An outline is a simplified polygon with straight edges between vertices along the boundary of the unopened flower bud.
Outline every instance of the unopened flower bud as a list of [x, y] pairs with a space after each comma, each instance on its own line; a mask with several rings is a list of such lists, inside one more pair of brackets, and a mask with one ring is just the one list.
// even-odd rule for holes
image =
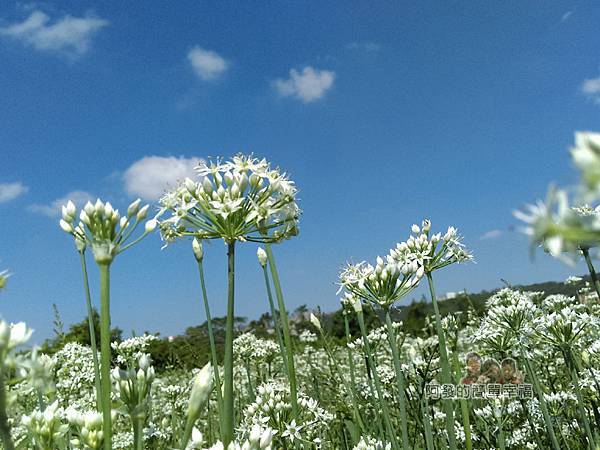
[[259, 444], [260, 449], [265, 449], [271, 445], [272, 440], [273, 436], [272, 431], [269, 427], [262, 433], [261, 438]]
[[79, 217], [82, 223], [83, 223], [88, 226], [92, 225], [91, 224], [90, 218], [90, 214], [85, 211], [87, 210], [82, 210], [80, 213]]
[[186, 188], [191, 194], [194, 194], [195, 193], [197, 189], [197, 185], [196, 184], [193, 180], [188, 177], [184, 180], [184, 181]]
[[266, 267], [268, 259], [267, 254], [263, 248], [261, 247], [260, 246], [257, 250], [257, 255], [259, 262], [262, 267]]
[[202, 182], [202, 184], [203, 190], [205, 194], [210, 195], [213, 191], [213, 185], [209, 178], [207, 177], [205, 177]]
[[73, 233], [74, 231], [74, 229], [72, 225], [64, 220], [65, 219], [61, 219], [59, 223], [61, 228], [67, 233]]
[[319, 320], [315, 315], [311, 313], [310, 316], [310, 321], [320, 332], [322, 329], [321, 324]]
[[202, 407], [207, 401], [213, 386], [213, 370], [211, 364], [207, 363], [200, 371], [196, 377], [192, 388], [188, 408], [188, 420], [191, 419], [195, 420], [199, 415]]
[[416, 234], [420, 232], [420, 227], [418, 225], [414, 224], [413, 224], [411, 228], [411, 231]]
[[84, 207], [83, 210], [88, 216], [92, 216], [94, 214], [95, 210], [95, 208], [93, 204], [89, 201], [88, 201]]
[[255, 445], [259, 442], [261, 435], [261, 427], [257, 424], [255, 424], [252, 428], [249, 435], [248, 439], [250, 443]]
[[149, 207], [149, 205], [145, 205], [145, 206], [141, 208], [137, 214], [136, 219], [139, 221], [143, 220], [146, 218]]
[[146, 354], [144, 354], [140, 357], [139, 362], [139, 366], [142, 370], [146, 371], [150, 366], [151, 360], [150, 362], [150, 357]]
[[147, 221], [145, 225], [145, 232], [147, 233], [151, 233], [156, 228], [157, 224], [157, 220], [156, 219], [152, 219], [148, 221]]
[[69, 200], [66, 206], [64, 204], [62, 207], [62, 215], [63, 219], [69, 222], [73, 221], [76, 215], [76, 208], [73, 202]]
[[192, 247], [194, 254], [195, 257], [198, 262], [201, 262], [203, 259], [203, 247], [201, 241], [196, 238], [194, 238], [192, 242]]
[[130, 204], [127, 210], [127, 215], [128, 217], [132, 217], [138, 213], [141, 201], [140, 197]]

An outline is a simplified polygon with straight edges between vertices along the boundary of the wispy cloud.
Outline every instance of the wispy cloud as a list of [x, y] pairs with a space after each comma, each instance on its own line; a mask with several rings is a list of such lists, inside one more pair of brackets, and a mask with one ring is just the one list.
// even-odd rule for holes
[[52, 218], [60, 216], [61, 212], [61, 207], [67, 203], [70, 200], [79, 208], [83, 207], [87, 201], [93, 201], [96, 197], [86, 191], [76, 190], [68, 193], [62, 197], [56, 199], [48, 204], [36, 204], [30, 205], [28, 209], [33, 212], [42, 214]]
[[34, 10], [27, 19], [22, 22], [9, 25], [0, 29], [0, 35], [16, 40], [39, 51], [55, 52], [74, 57], [85, 54], [89, 49], [93, 35], [110, 23], [106, 20], [90, 15], [79, 17], [67, 15], [51, 24], [51, 17], [39, 10]]
[[480, 235], [480, 240], [488, 240], [497, 238], [503, 234], [503, 232], [502, 231], [498, 229], [494, 229], [486, 232], [481, 236]]
[[15, 182], [13, 183], [4, 183], [0, 184], [0, 203], [3, 203], [11, 201], [24, 194], [30, 189], [21, 182]]
[[377, 43], [369, 41], [364, 42], [352, 42], [346, 45], [346, 49], [351, 50], [357, 50], [366, 52], [370, 53], [377, 52], [381, 49], [381, 45]]
[[561, 16], [561, 23], [563, 23], [567, 21], [572, 16], [574, 11], [570, 10], [566, 12]]
[[206, 81], [214, 80], [223, 74], [229, 68], [229, 63], [217, 53], [213, 51], [204, 49], [198, 46], [196, 46], [189, 51], [187, 55], [188, 60], [197, 76]]
[[291, 69], [289, 73], [290, 77], [287, 79], [277, 79], [272, 83], [280, 96], [285, 97], [291, 96], [305, 103], [313, 102], [324, 97], [326, 93], [333, 85], [335, 78], [335, 73], [332, 71], [315, 69], [309, 66], [307, 66], [300, 72], [295, 69]]
[[591, 100], [595, 103], [600, 104], [600, 76], [598, 77], [584, 80], [581, 86], [581, 91], [587, 98]]
[[198, 157], [193, 157], [189, 158], [183, 157], [146, 156], [135, 162], [124, 172], [123, 177], [126, 192], [130, 195], [140, 197], [145, 200], [158, 200], [167, 188], [176, 186], [178, 182], [182, 181], [187, 177], [193, 177], [195, 173], [194, 169], [202, 159]]

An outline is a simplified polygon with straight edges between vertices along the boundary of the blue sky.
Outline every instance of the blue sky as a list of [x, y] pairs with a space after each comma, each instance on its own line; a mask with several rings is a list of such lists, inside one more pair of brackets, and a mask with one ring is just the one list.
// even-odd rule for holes
[[[478, 263], [450, 268], [436, 275], [439, 292], [499, 287], [501, 277], [515, 284], [563, 278], [584, 268], [569, 268], [539, 252], [532, 262], [526, 238], [511, 230], [516, 223], [511, 210], [544, 195], [550, 183], [568, 184], [577, 180], [567, 155], [575, 130], [597, 130], [600, 113], [600, 56], [597, 26], [600, 10], [593, 2], [508, 1], [504, 2], [219, 2], [179, 1], [176, 8], [168, 3], [79, 2], [3, 3], [0, 7], [0, 266], [15, 273], [0, 300], [0, 313], [10, 321], [26, 320], [35, 329], [38, 342], [51, 334], [51, 303], [56, 303], [67, 325], [85, 315], [78, 260], [71, 241], [58, 227], [56, 213], [61, 199], [102, 196], [122, 208], [139, 195], [152, 201], [167, 183], [187, 174], [197, 158], [253, 151], [287, 170], [300, 188], [300, 205], [303, 210], [300, 235], [276, 248], [289, 309], [304, 303], [330, 311], [338, 307], [335, 284], [339, 268], [347, 260], [371, 260], [408, 236], [411, 224], [429, 216], [435, 229], [458, 226]], [[204, 320], [191, 248], [184, 242], [163, 250], [156, 235], [119, 257], [113, 266], [113, 322], [127, 332], [157, 331], [173, 335]], [[254, 245], [239, 245], [237, 312], [254, 318], [267, 308]], [[214, 315], [225, 314], [225, 245], [215, 241], [206, 248], [208, 286]]]

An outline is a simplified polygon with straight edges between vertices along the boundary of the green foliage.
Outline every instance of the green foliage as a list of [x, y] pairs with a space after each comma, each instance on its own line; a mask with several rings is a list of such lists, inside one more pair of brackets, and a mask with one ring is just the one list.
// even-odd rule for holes
[[[81, 321], [71, 325], [66, 333], [62, 331], [63, 325], [58, 310], [54, 304], [55, 324], [55, 337], [45, 341], [42, 346], [42, 352], [49, 354], [54, 354], [63, 347], [66, 343], [76, 343], [87, 346], [91, 346], [91, 340], [90, 336], [88, 318], [84, 317]], [[99, 340], [100, 334], [100, 318], [96, 309], [93, 309], [93, 320], [96, 340]], [[114, 327], [111, 331], [111, 341], [117, 342], [122, 340], [122, 330]]]

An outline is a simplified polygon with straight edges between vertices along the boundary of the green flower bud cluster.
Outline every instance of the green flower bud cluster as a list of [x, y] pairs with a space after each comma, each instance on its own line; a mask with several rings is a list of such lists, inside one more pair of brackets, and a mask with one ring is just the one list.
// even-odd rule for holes
[[62, 230], [74, 237], [77, 250], [83, 252], [87, 246], [91, 247], [97, 264], [110, 264], [116, 255], [122, 252], [136, 243], [155, 229], [157, 225], [156, 219], [152, 219], [145, 222], [143, 234], [128, 244], [127, 242], [140, 223], [146, 219], [148, 213], [149, 205], [140, 207], [141, 200], [137, 199], [129, 205], [126, 215], [122, 217], [119, 212], [108, 202], [103, 202], [99, 199], [93, 204], [89, 201], [79, 213], [79, 220], [76, 224], [77, 209], [72, 200], [62, 207], [62, 217], [59, 223]]

